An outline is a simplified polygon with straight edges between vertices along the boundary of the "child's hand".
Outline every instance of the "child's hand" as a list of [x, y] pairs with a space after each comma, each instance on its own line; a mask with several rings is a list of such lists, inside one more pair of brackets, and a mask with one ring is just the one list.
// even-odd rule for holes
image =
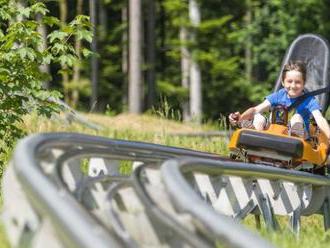
[[229, 120], [230, 124], [234, 126], [238, 125], [238, 123], [240, 119], [240, 113], [238, 112], [234, 112], [236, 113], [231, 113], [229, 116]]

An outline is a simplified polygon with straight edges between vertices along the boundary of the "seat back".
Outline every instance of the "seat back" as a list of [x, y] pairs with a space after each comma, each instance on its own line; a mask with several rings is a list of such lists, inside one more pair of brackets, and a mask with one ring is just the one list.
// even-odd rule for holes
[[[275, 85], [274, 92], [275, 92], [282, 88], [281, 79], [284, 65], [291, 61], [299, 60], [305, 62], [306, 64], [307, 75], [305, 84], [305, 88], [309, 91], [313, 91], [321, 88], [326, 87], [330, 84], [329, 79], [329, 45], [327, 41], [322, 37], [318, 35], [310, 34], [305, 34], [297, 37], [292, 43], [288, 49], [282, 62], [281, 69], [280, 73]], [[328, 107], [329, 103], [329, 93], [324, 93], [316, 96], [320, 104], [323, 113], [325, 113]]]

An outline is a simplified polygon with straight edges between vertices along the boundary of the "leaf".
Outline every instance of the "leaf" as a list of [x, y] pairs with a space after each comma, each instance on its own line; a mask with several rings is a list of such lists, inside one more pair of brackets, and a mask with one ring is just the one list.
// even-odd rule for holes
[[51, 54], [47, 54], [42, 56], [43, 60], [42, 64], [50, 64], [51, 62], [54, 58]]
[[64, 55], [63, 55], [59, 57], [59, 61], [62, 67], [66, 65], [67, 65], [68, 60], [68, 56]]
[[20, 56], [22, 60], [24, 60], [27, 54], [27, 52], [26, 48], [21, 48], [17, 50], [17, 51]]
[[53, 53], [54, 52], [56, 54], [65, 52], [66, 48], [66, 46], [64, 44], [60, 43], [55, 43], [52, 47], [51, 49]]
[[42, 21], [44, 24], [49, 26], [52, 27], [55, 25], [58, 26], [60, 25], [60, 20], [58, 18], [51, 16], [44, 16], [42, 19]]
[[86, 48], [83, 48], [82, 51], [82, 53], [84, 57], [88, 57], [92, 55], [94, 53], [92, 51]]
[[83, 40], [83, 39], [89, 42], [92, 42], [93, 36], [92, 32], [88, 30], [84, 29], [82, 30], [77, 30], [76, 35], [77, 35], [77, 39], [79, 40]]
[[32, 8], [26, 7], [19, 7], [18, 10], [18, 19], [30, 18], [28, 17], [30, 17], [31, 9]]
[[47, 36], [48, 40], [49, 38], [50, 43], [52, 43], [56, 40], [62, 41], [60, 40], [62, 40], [68, 36], [68, 33], [60, 31], [56, 31], [58, 30], [54, 31]]
[[227, 23], [233, 18], [231, 15], [228, 15], [220, 18], [208, 20], [201, 22], [199, 29], [202, 31], [209, 31], [220, 28]]
[[31, 6], [31, 10], [36, 14], [41, 13], [39, 14], [45, 15], [47, 15], [45, 14], [49, 12], [49, 11], [46, 7], [44, 3], [40, 2], [39, 2], [35, 3], [35, 4]]

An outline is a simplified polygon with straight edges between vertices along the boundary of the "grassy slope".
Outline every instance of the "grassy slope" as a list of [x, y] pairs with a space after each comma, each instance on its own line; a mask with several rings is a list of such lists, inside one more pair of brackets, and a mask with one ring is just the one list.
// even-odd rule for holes
[[[102, 115], [88, 114], [86, 118], [105, 127], [101, 131], [96, 131], [76, 123], [71, 124], [63, 121], [63, 118], [56, 118], [51, 121], [32, 115], [26, 118], [24, 126], [28, 133], [51, 132], [77, 132], [108, 137], [118, 139], [132, 140], [150, 142], [160, 144], [183, 147], [193, 149], [222, 154], [224, 155], [228, 153], [225, 140], [219, 137], [205, 138], [194, 138], [173, 136], [169, 134], [206, 131], [211, 128], [206, 126], [200, 126], [189, 124], [184, 124], [159, 118], [149, 116], [121, 115], [110, 118]], [[315, 248], [322, 247], [328, 247], [330, 244], [330, 232], [324, 232], [321, 218], [317, 215], [312, 217], [304, 217], [302, 220], [302, 229], [299, 240], [291, 234], [287, 226], [287, 218], [279, 218], [281, 231], [276, 233], [269, 233], [263, 226], [260, 232], [263, 236], [270, 240], [278, 247], [311, 247]], [[0, 248], [9, 247], [2, 227], [0, 225]], [[253, 217], [244, 220], [244, 224], [251, 230], [256, 231]]]

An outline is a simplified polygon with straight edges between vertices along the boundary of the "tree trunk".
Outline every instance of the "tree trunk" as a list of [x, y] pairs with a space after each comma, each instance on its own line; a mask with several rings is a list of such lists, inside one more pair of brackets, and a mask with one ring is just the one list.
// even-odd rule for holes
[[102, 30], [100, 35], [99, 33], [100, 39], [100, 40], [105, 41], [106, 41], [107, 32], [108, 28], [108, 23], [107, 10], [105, 2], [105, 0], [100, 0], [99, 5], [99, 25], [101, 30]]
[[167, 64], [165, 48], [166, 38], [166, 13], [165, 9], [163, 5], [164, 0], [160, 0], [160, 4], [159, 23], [159, 27], [160, 45], [161, 50], [160, 55], [160, 62], [161, 68], [166, 68]]
[[154, 104], [156, 88], [156, 84], [155, 63], [155, 4], [154, 0], [148, 0], [147, 3], [148, 8], [147, 11], [148, 11], [147, 16], [148, 16], [147, 21], [147, 38], [146, 42], [147, 56], [147, 75], [146, 80], [147, 78], [148, 92], [148, 108], [151, 108]]
[[[67, 72], [66, 71], [67, 67], [65, 66], [61, 69], [63, 70], [62, 75], [62, 81], [63, 79], [62, 85], [63, 83], [64, 100], [65, 102], [70, 103], [69, 90], [69, 76]], [[60, 15], [60, 21], [64, 24], [66, 23], [67, 19], [67, 1], [65, 0], [61, 0], [59, 1]]]
[[[250, 83], [252, 79], [252, 44], [250, 34], [248, 34], [248, 36], [245, 42], [245, 70], [246, 78]], [[245, 21], [245, 25], [248, 26], [251, 24], [252, 20], [252, 11], [251, 0], [247, 0], [247, 11], [244, 19]]]
[[[72, 102], [71, 107], [76, 108], [77, 104], [79, 100], [79, 93], [78, 86], [80, 79], [80, 68], [81, 54], [80, 49], [81, 51], [81, 40], [76, 39], [75, 42], [75, 50], [77, 55], [79, 59], [79, 62], [74, 65], [73, 72], [73, 82], [76, 87], [72, 89]], [[81, 15], [82, 14], [83, 0], [77, 0], [77, 15]]]
[[129, 0], [129, 113], [142, 113], [143, 93], [143, 89], [141, 67], [142, 62], [141, 41], [142, 36], [141, 15], [141, 0]]
[[[41, 18], [42, 18], [41, 14], [38, 14], [37, 17], [37, 22], [39, 23], [38, 28], [38, 32], [41, 34], [43, 41], [39, 49], [41, 50], [39, 51], [43, 51], [47, 49], [47, 30], [45, 25], [43, 23], [42, 25]], [[40, 71], [46, 74], [50, 75], [50, 68], [48, 64], [45, 64], [40, 66]], [[50, 88], [49, 87], [49, 83], [48, 81], [44, 81], [43, 83], [43, 87], [46, 89]]]
[[[193, 120], [199, 123], [201, 122], [202, 112], [202, 106], [201, 77], [201, 73], [200, 68], [195, 58], [192, 56], [190, 71], [190, 110], [191, 116]], [[189, 0], [189, 15], [191, 23], [194, 27], [198, 27], [200, 23], [200, 12], [199, 7], [196, 0]], [[194, 42], [195, 38], [195, 34], [192, 34], [192, 41]]]
[[[180, 29], [180, 33], [181, 53], [181, 83], [182, 87], [188, 90], [189, 93], [189, 77], [190, 59], [190, 55], [189, 51], [186, 46], [186, 44], [188, 40], [188, 32], [186, 28], [187, 27], [181, 26]], [[189, 98], [188, 100], [182, 103], [183, 119], [185, 121], [190, 121], [191, 119], [190, 113], [189, 110]]]
[[94, 112], [97, 108], [97, 100], [98, 94], [97, 90], [98, 86], [98, 60], [96, 56], [95, 55], [97, 52], [97, 46], [96, 25], [97, 27], [96, 12], [97, 0], [89, 0], [90, 19], [93, 26], [93, 39], [91, 45], [91, 50], [94, 54], [92, 55], [91, 62], [91, 86], [92, 92], [90, 100], [90, 110]]
[[[127, 34], [128, 32], [127, 28], [123, 31], [122, 38], [122, 70], [123, 76], [122, 99], [123, 105], [126, 106], [128, 105], [128, 99], [127, 95], [128, 89], [128, 42], [127, 44], [128, 36]], [[122, 23], [126, 23], [126, 25], [128, 20], [127, 15], [127, 8], [126, 6], [122, 8]]]

